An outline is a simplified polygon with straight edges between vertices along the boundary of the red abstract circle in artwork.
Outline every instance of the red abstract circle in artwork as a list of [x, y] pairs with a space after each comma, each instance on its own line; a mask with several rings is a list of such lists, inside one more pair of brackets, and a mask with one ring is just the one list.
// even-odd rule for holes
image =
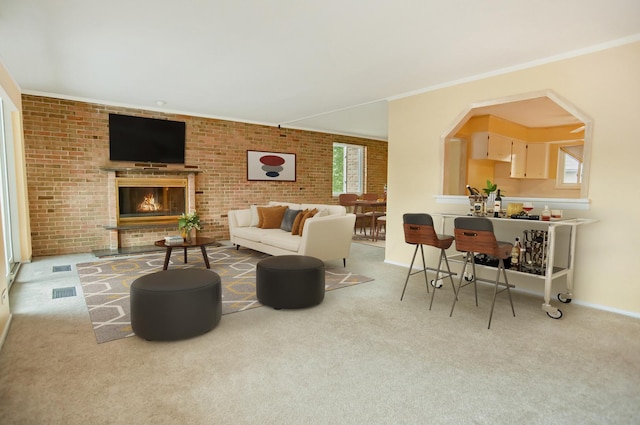
[[281, 165], [285, 163], [285, 161], [282, 157], [274, 155], [265, 155], [259, 158], [260, 162], [266, 165], [271, 166], [277, 166]]

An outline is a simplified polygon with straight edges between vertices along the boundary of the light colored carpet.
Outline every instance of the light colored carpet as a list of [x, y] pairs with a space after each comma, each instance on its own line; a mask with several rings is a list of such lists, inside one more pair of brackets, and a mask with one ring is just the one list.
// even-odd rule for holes
[[173, 342], [151, 342], [135, 337], [97, 345], [83, 296], [52, 299], [52, 288], [80, 285], [76, 271], [51, 273], [52, 265], [92, 262], [91, 255], [38, 258], [22, 267], [9, 295], [14, 319], [0, 355], [0, 423], [5, 424], [101, 425], [140, 424], [241, 425], [266, 424], [289, 425], [490, 424], [553, 425], [578, 424], [637, 424], [640, 413], [638, 398], [640, 383], [640, 320], [580, 305], [577, 300], [562, 307], [565, 316], [559, 320], [549, 319], [541, 309], [541, 296], [514, 292], [516, 318], [512, 317], [507, 297], [499, 296], [490, 331], [486, 329], [493, 289], [487, 285], [479, 285], [480, 307], [475, 306], [472, 288], [464, 288], [452, 318], [448, 316], [453, 298], [451, 287], [438, 288], [432, 311], [428, 311], [429, 295], [419, 274], [411, 278], [403, 302], [400, 298], [407, 268], [384, 263], [385, 250], [354, 242], [347, 266], [352, 272], [375, 277], [375, 282], [328, 292], [320, 306], [299, 310], [254, 309], [224, 316], [217, 328], [199, 337]]
[[382, 235], [375, 241], [372, 240], [371, 237], [360, 234], [357, 234], [352, 237], [353, 242], [359, 243], [367, 245], [379, 247], [384, 248], [385, 246], [385, 239], [384, 235]]
[[[97, 342], [102, 343], [134, 335], [131, 328], [130, 313], [130, 285], [134, 280], [143, 275], [161, 271], [164, 263], [165, 253], [102, 260], [77, 264], [76, 268], [80, 281]], [[206, 249], [211, 269], [221, 277], [222, 289], [222, 314], [224, 315], [262, 306], [257, 300], [255, 283], [256, 275], [256, 263], [270, 255], [247, 249], [236, 250], [232, 247], [210, 248]], [[325, 269], [325, 290], [328, 291], [374, 280], [367, 277], [351, 273], [347, 268], [330, 266]], [[186, 264], [182, 249], [173, 250], [168, 269], [187, 268], [206, 268], [199, 248], [188, 250]]]

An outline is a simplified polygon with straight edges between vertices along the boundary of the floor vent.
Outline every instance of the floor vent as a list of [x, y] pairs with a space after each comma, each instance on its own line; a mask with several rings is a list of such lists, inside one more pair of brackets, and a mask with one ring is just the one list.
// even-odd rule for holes
[[60, 266], [53, 266], [53, 272], [60, 272], [71, 271], [71, 265], [64, 265]]
[[63, 288], [54, 288], [53, 291], [52, 297], [53, 299], [76, 296], [76, 288], [74, 287], [67, 287]]

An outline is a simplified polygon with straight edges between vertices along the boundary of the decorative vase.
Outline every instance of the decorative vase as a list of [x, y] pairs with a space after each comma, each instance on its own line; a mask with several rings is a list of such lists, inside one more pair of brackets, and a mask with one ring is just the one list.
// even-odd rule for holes
[[192, 241], [192, 230], [186, 230], [186, 228], [182, 228], [181, 231], [181, 235], [186, 243], [191, 243]]

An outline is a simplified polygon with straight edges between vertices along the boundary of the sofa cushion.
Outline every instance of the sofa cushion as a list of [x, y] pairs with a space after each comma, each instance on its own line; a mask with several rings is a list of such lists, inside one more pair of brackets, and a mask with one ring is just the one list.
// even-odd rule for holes
[[283, 231], [279, 229], [277, 231], [272, 229], [267, 229], [266, 232], [261, 235], [261, 243], [272, 246], [282, 249], [297, 253], [302, 239], [299, 237]]
[[252, 217], [251, 210], [249, 209], [245, 209], [247, 210], [237, 210], [235, 211], [235, 215], [237, 223], [237, 226], [242, 227], [247, 227], [251, 225]]
[[314, 216], [317, 217], [322, 217], [330, 215], [329, 210], [328, 208], [321, 208], [323, 209], [319, 209], [318, 213]]
[[268, 231], [267, 229], [262, 229], [255, 227], [241, 227], [233, 229], [233, 235], [241, 238], [256, 242], [260, 242], [264, 233]]
[[263, 229], [255, 227], [244, 227], [242, 228], [235, 228], [232, 234], [236, 237], [272, 246], [294, 252], [297, 253], [302, 239], [280, 229]]
[[318, 213], [318, 209], [314, 208], [306, 213], [302, 219], [300, 223], [299, 231], [299, 235], [302, 236], [303, 234], [304, 224], [306, 220], [313, 217]]
[[280, 229], [289, 232], [293, 231], [292, 230], [293, 225], [294, 221], [301, 211], [302, 210], [297, 210], [289, 208], [285, 211], [281, 224]]
[[259, 215], [257, 210], [258, 206], [254, 204], [250, 205], [251, 217], [251, 221], [249, 225], [256, 228], [259, 222]]
[[299, 235], [300, 223], [305, 214], [309, 211], [308, 209], [304, 209], [298, 214], [294, 220], [291, 231], [292, 235]]
[[267, 229], [279, 229], [283, 218], [284, 214], [288, 207], [286, 206], [274, 206], [272, 207], [258, 207], [258, 212], [260, 220], [257, 227]]

